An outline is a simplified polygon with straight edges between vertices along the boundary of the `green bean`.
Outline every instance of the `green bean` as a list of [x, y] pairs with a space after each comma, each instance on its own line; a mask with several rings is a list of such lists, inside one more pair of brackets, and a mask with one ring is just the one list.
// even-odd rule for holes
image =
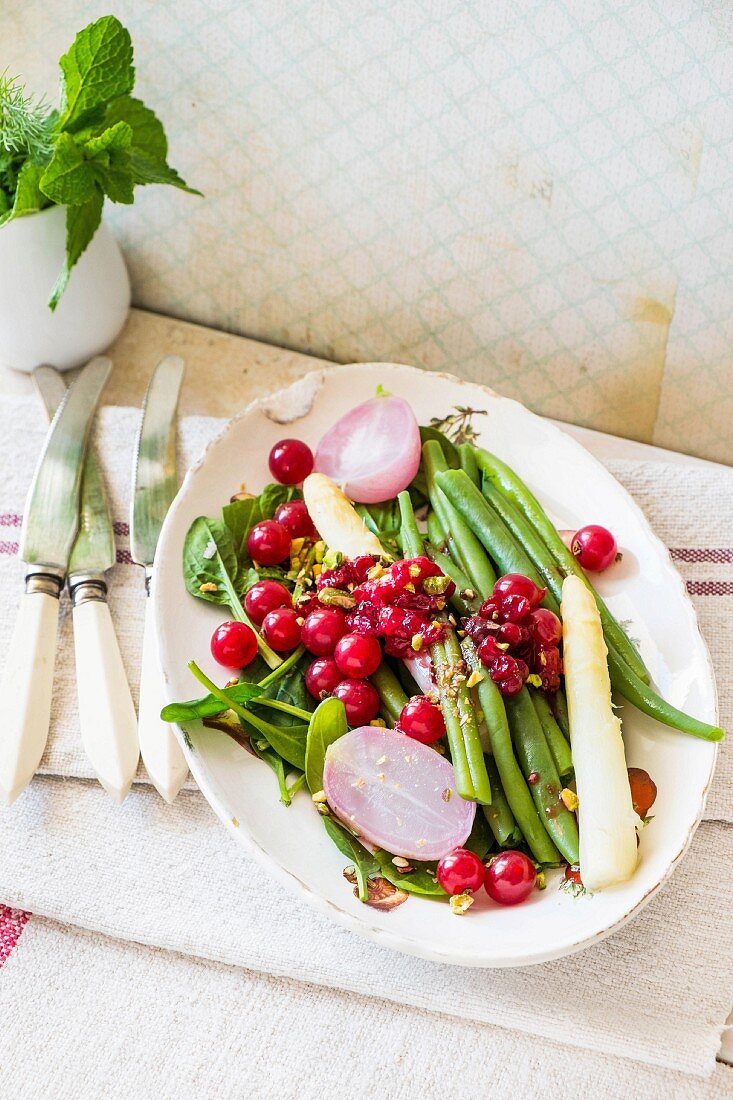
[[549, 552], [565, 575], [573, 574], [578, 576], [592, 591], [597, 604], [607, 638], [613, 645], [622, 660], [629, 665], [635, 676], [649, 683], [649, 674], [639, 654], [623, 629], [607, 608], [590, 583], [584, 571], [563, 542], [557, 530], [534, 495], [509, 466], [493, 455], [482, 449], [477, 449], [476, 456], [479, 467], [504, 495], [508, 496], [524, 515], [527, 520], [541, 538]]
[[409, 700], [399, 680], [387, 663], [383, 660], [375, 673], [369, 678], [378, 691], [380, 698], [381, 708], [386, 717], [394, 724], [399, 720], [402, 710]]
[[[522, 833], [535, 859], [542, 864], [557, 864], [561, 859], [545, 828], [536, 808], [528, 786], [516, 760], [503, 698], [496, 684], [485, 673], [476, 690], [484, 715], [494, 760], [496, 764], [506, 798]], [[470, 671], [482, 671], [473, 642], [466, 637], [462, 648]]]
[[[436, 676], [440, 705], [446, 727], [446, 732], [456, 779], [456, 788], [459, 795], [468, 800], [490, 803], [491, 792], [482, 752], [476, 719], [471, 704], [470, 692], [466, 685], [461, 650], [454, 632], [449, 630], [444, 639], [430, 646], [430, 654]], [[398, 496], [401, 520], [400, 536], [404, 552], [413, 557], [422, 553], [424, 548], [423, 538], [417, 527], [409, 494], [403, 491]]]
[[522, 688], [517, 696], [506, 696], [504, 700], [515, 749], [542, 822], [563, 856], [572, 864], [579, 863], [579, 839], [576, 818], [566, 807], [560, 796], [561, 783], [540, 722], [526, 688]]
[[[496, 575], [479, 539], [469, 525], [440, 489], [437, 479], [448, 470], [438, 442], [428, 440], [423, 446], [423, 458], [431, 504], [448, 539], [450, 553], [470, 579], [473, 588], [484, 598], [490, 594], [496, 581]], [[461, 471], [452, 471], [460, 474], [468, 480], [467, 475]]]
[[609, 649], [608, 658], [611, 683], [616, 691], [640, 710], [663, 724], [706, 741], [716, 742], [723, 739], [724, 731], [719, 727], [711, 725], [682, 712], [668, 703], [636, 675], [614, 650]]
[[461, 443], [458, 448], [460, 460], [460, 468], [464, 470], [476, 486], [480, 486], [481, 477], [476, 458], [475, 449], [472, 444], [466, 443]]
[[503, 789], [496, 763], [492, 756], [486, 756], [486, 765], [491, 787], [492, 800], [490, 805], [482, 807], [483, 812], [496, 841], [502, 848], [513, 848], [522, 843], [522, 834], [516, 822]]
[[439, 690], [453, 702], [459, 714], [459, 720], [469, 768], [477, 802], [491, 804], [491, 791], [475, 712], [465, 674], [466, 666], [460, 644], [454, 631], [448, 631], [443, 643], [445, 654], [450, 664], [447, 675], [438, 676]]
[[515, 540], [524, 550], [536, 568], [546, 586], [556, 595], [558, 587], [562, 585], [563, 574], [535, 530], [509, 498], [503, 495], [489, 479], [484, 479], [483, 494], [490, 505], [499, 516]]
[[450, 602], [454, 606], [461, 616], [469, 616], [477, 612], [481, 602], [465, 575], [452, 559], [428, 542], [425, 546], [425, 550], [429, 558], [439, 566], [445, 575], [451, 578], [456, 586], [455, 592], [450, 598]]
[[531, 690], [530, 696], [543, 730], [560, 778], [565, 781], [572, 777], [574, 771], [570, 746], [567, 741], [552, 711], [548, 697], [544, 692]]
[[[502, 574], [515, 572], [530, 577], [539, 587], [543, 587], [543, 579], [523, 549], [516, 541], [501, 519], [487, 502], [479, 490], [462, 471], [442, 471], [436, 475], [437, 483], [477, 536], [497, 565]], [[554, 595], [549, 591], [543, 602], [555, 613], [559, 613], [559, 603]]]
[[430, 541], [435, 547], [445, 551], [447, 544], [447, 538], [445, 534], [435, 511], [431, 508], [428, 514], [427, 521], [427, 534]]
[[570, 730], [569, 719], [566, 696], [564, 691], [561, 687], [552, 697], [551, 701], [555, 718], [563, 733], [567, 740], [570, 736]]

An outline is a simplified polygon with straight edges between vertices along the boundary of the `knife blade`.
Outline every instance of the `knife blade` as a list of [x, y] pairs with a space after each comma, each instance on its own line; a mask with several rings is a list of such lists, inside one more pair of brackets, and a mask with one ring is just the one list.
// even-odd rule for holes
[[[114, 565], [116, 558], [115, 540], [104, 484], [91, 445], [85, 459], [82, 478], [79, 529], [69, 558], [68, 585], [72, 601], [80, 732], [83, 745], [100, 783], [116, 801], [121, 802], [129, 791], [137, 769], [139, 750], [136, 715], [116, 635], [107, 602], [106, 571]], [[34, 383], [50, 418], [65, 397], [66, 386], [62, 377], [52, 366], [43, 365], [33, 372]]]
[[26, 501], [19, 554], [28, 565], [25, 588], [10, 645], [0, 687], [4, 701], [3, 725], [0, 735], [0, 799], [9, 805], [31, 780], [45, 748], [49, 728], [60, 593], [79, 524], [79, 507], [82, 470], [92, 419], [112, 366], [109, 359], [101, 357], [91, 361], [82, 371], [58, 409], [51, 423]]
[[159, 363], [152, 376], [144, 402], [133, 480], [130, 527], [131, 556], [136, 563], [144, 567], [147, 593], [140, 686], [138, 728], [141, 755], [153, 784], [167, 802], [173, 802], [186, 777], [188, 766], [171, 726], [160, 719], [160, 712], [166, 703], [152, 613], [153, 603], [150, 597], [156, 547], [164, 519], [178, 488], [176, 468], [176, 411], [185, 367], [180, 356], [168, 356]]
[[148, 570], [152, 569], [158, 538], [167, 512], [178, 489], [176, 466], [176, 411], [185, 368], [183, 361], [179, 356], [168, 356], [159, 363], [154, 372], [145, 397], [137, 448], [137, 459], [134, 472], [130, 527], [130, 542], [132, 560]]

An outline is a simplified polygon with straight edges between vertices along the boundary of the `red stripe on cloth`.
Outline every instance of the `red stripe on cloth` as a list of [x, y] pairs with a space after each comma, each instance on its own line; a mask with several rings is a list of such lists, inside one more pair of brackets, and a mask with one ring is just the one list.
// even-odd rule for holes
[[687, 590], [690, 595], [705, 596], [733, 596], [733, 581], [718, 581], [687, 581]]
[[11, 908], [0, 903], [0, 967], [5, 963], [15, 947], [31, 914], [21, 910]]
[[1, 514], [0, 512], [0, 526], [7, 527], [18, 527], [22, 526], [22, 516], [15, 513], [7, 513]]
[[0, 555], [14, 555], [18, 553], [19, 546], [18, 542], [0, 541]]
[[674, 560], [690, 563], [717, 563], [722, 564], [733, 563], [733, 548], [671, 548], [670, 553]]
[[116, 560], [117, 564], [126, 564], [130, 565], [134, 564], [131, 555], [130, 551], [117, 549], [116, 552]]

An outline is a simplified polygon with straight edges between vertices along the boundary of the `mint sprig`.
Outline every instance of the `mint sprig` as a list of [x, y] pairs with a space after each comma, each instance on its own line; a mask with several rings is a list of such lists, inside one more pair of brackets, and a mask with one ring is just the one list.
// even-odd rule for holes
[[[135, 186], [154, 183], [167, 184], [197, 195], [201, 193], [190, 187], [167, 162], [167, 141], [162, 123], [142, 101], [131, 96], [135, 81], [132, 44], [129, 33], [115, 16], [107, 15], [86, 26], [76, 37], [68, 52], [61, 59], [61, 100], [59, 112], [39, 112], [31, 99], [26, 100], [28, 112], [36, 111], [23, 133], [33, 133], [30, 122], [44, 122], [43, 141], [12, 144], [0, 110], [0, 144], [6, 163], [0, 164], [12, 186], [5, 185], [0, 171], [0, 227], [12, 218], [34, 213], [53, 204], [67, 206], [65, 262], [50, 296], [49, 307], [54, 310], [67, 284], [72, 269], [89, 244], [100, 224], [105, 197], [116, 203], [132, 204]], [[17, 84], [7, 84], [17, 98]]]

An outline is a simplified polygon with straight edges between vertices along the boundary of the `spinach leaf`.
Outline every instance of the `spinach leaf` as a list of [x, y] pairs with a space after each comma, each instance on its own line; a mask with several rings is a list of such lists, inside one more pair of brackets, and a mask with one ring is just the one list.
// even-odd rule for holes
[[[236, 617], [245, 620], [237, 589], [239, 566], [231, 532], [223, 521], [199, 516], [190, 527], [185, 539], [183, 551], [183, 570], [186, 587], [192, 595], [220, 605], [228, 605]], [[206, 589], [208, 585], [215, 585], [211, 590]]]
[[[220, 698], [210, 693], [200, 699], [168, 704], [161, 712], [161, 719], [168, 722], [185, 723], [196, 719], [216, 716], [222, 713], [225, 708]], [[229, 688], [222, 689], [225, 694], [235, 702], [243, 705], [262, 694], [262, 690], [254, 683], [243, 681]]]
[[370, 505], [356, 504], [355, 508], [363, 520], [368, 529], [376, 535], [386, 550], [393, 554], [399, 550], [399, 534], [401, 522], [399, 508], [396, 498], [386, 502]]
[[441, 431], [436, 428], [429, 426], [421, 426], [419, 430], [422, 443], [431, 440], [437, 441], [440, 445], [449, 468], [456, 469], [460, 469], [460, 456], [457, 448], [453, 442]]
[[494, 839], [485, 816], [478, 806], [471, 832], [464, 846], [475, 854], [482, 860], [484, 859], [493, 845]]
[[305, 773], [308, 786], [313, 795], [323, 790], [323, 770], [326, 751], [330, 745], [348, 731], [344, 704], [336, 698], [327, 698], [320, 703], [313, 714], [308, 729], [305, 756]]
[[391, 854], [383, 850], [376, 850], [375, 857], [378, 862], [382, 876], [394, 885], [408, 893], [412, 893], [425, 896], [446, 897], [446, 893], [435, 879], [435, 872], [436, 864], [432, 863], [414, 864], [414, 870], [406, 874], [400, 871], [392, 862]]
[[263, 518], [258, 498], [249, 498], [242, 500], [236, 500], [222, 508], [222, 518], [231, 535], [237, 560], [240, 562], [247, 557], [246, 542], [250, 529]]
[[366, 902], [368, 897], [367, 879], [380, 871], [378, 862], [358, 840], [331, 816], [324, 816], [322, 820], [327, 833], [340, 852], [346, 856], [354, 866], [357, 878], [360, 901]]
[[288, 764], [303, 772], [305, 767], [305, 746], [308, 727], [308, 723], [292, 723], [292, 718], [289, 724], [282, 725], [271, 722], [266, 722], [249, 714], [239, 716], [245, 725], [251, 724], [255, 732], [249, 735], [252, 741], [264, 739], [276, 753], [280, 757]]
[[263, 519], [271, 519], [274, 515], [275, 511], [280, 504], [301, 496], [295, 486], [285, 485], [277, 483], [269, 483], [262, 491], [258, 499], [260, 509]]

